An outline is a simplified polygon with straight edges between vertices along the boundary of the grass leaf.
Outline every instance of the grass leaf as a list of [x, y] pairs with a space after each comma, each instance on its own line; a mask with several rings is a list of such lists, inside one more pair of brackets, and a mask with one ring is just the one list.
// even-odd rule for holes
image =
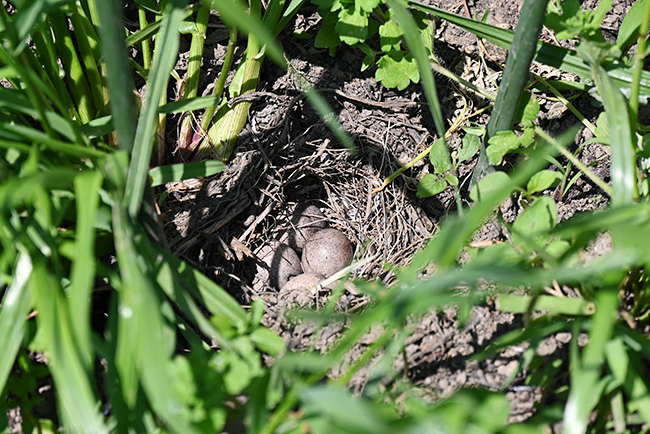
[[32, 271], [32, 264], [29, 255], [21, 252], [19, 255], [15, 270], [13, 274], [13, 280], [5, 292], [0, 309], [0, 346], [3, 350], [3, 356], [0, 360], [0, 389], [3, 389], [12, 368], [22, 340], [25, 330], [26, 317], [32, 304], [32, 298], [30, 289], [27, 283]]
[[224, 163], [220, 161], [202, 161], [204, 162], [186, 163], [169, 165], [156, 167], [149, 170], [149, 174], [151, 178], [152, 187], [164, 184], [168, 182], [178, 182], [189, 179], [212, 176], [223, 171], [227, 168]]
[[178, 53], [180, 35], [178, 30], [185, 15], [184, 7], [187, 1], [179, 0], [170, 0], [163, 17], [160, 31], [157, 37], [160, 41], [160, 47], [165, 47], [155, 51], [152, 67], [147, 82], [147, 96], [138, 121], [131, 163], [129, 167], [125, 192], [125, 199], [128, 204], [128, 209], [131, 216], [137, 216], [142, 203], [151, 153], [153, 148], [154, 133], [157, 127], [159, 110], [158, 109], [161, 96], [166, 90], [171, 70], [176, 60]]

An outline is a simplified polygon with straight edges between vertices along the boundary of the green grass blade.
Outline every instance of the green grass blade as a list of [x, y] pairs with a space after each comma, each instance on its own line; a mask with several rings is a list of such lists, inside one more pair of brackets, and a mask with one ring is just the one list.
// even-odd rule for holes
[[119, 2], [112, 0], [104, 0], [97, 3], [101, 25], [99, 29], [99, 33], [106, 72], [106, 82], [110, 95], [110, 105], [113, 116], [113, 122], [117, 135], [118, 147], [130, 153], [134, 148], [136, 111], [133, 92], [134, 84], [124, 42], [124, 35], [121, 22], [118, 18], [121, 14]]
[[58, 140], [50, 138], [47, 134], [30, 127], [21, 125], [9, 124], [0, 124], [0, 137], [3, 133], [13, 133], [18, 135], [25, 142], [33, 142], [41, 144], [50, 149], [79, 158], [99, 158], [107, 154], [102, 151], [90, 148], [82, 147], [77, 144], [68, 143]]
[[[85, 123], [89, 122], [94, 117], [97, 110], [95, 106], [89, 83], [82, 68], [81, 62], [77, 56], [77, 52], [68, 27], [68, 21], [63, 13], [54, 13], [50, 15], [50, 21], [54, 35], [58, 53], [60, 54], [66, 81], [69, 89], [74, 89], [71, 94], [76, 104], [77, 111], [80, 117], [78, 122]], [[77, 41], [82, 40], [78, 36]]]
[[169, 165], [156, 167], [149, 170], [149, 174], [151, 178], [152, 187], [164, 184], [168, 182], [178, 182], [189, 179], [211, 176], [217, 173], [223, 172], [226, 168], [224, 163], [220, 161], [202, 161], [204, 162], [186, 163]]
[[50, 275], [46, 263], [39, 261], [34, 263], [34, 268], [30, 281], [30, 288], [34, 296], [35, 304], [38, 311], [37, 322], [39, 329], [43, 334], [44, 350], [48, 354], [49, 368], [55, 383], [60, 413], [63, 417], [63, 426], [70, 432], [80, 432], [109, 433], [103, 422], [103, 418], [99, 412], [99, 403], [95, 396], [90, 382], [76, 347], [70, 325], [70, 313], [66, 308], [66, 304], [61, 287], [54, 277]]
[[589, 416], [594, 408], [598, 403], [602, 392], [603, 384], [600, 378], [605, 355], [605, 349], [613, 333], [618, 305], [617, 287], [601, 288], [596, 297], [596, 312], [592, 318], [592, 327], [589, 336], [589, 341], [585, 347], [580, 361], [573, 360], [571, 374], [571, 387], [564, 415], [564, 428], [568, 434], [581, 434], [585, 432]]
[[118, 340], [118, 351], [116, 362], [120, 364], [119, 372], [131, 376], [129, 387], [124, 394], [131, 399], [130, 404], [133, 408], [136, 402], [133, 393], [137, 388], [133, 374], [137, 375], [137, 382], [141, 383], [148, 400], [154, 410], [174, 432], [180, 433], [199, 434], [188, 423], [184, 413], [180, 412], [182, 405], [175, 395], [172, 385], [174, 380], [167, 377], [168, 373], [172, 371], [173, 336], [166, 333], [167, 328], [162, 313], [166, 304], [154, 282], [152, 274], [154, 265], [147, 262], [146, 257], [151, 257], [150, 245], [147, 237], [132, 226], [130, 217], [126, 209], [117, 202], [113, 209], [114, 229], [116, 250], [121, 277], [119, 308], [120, 315], [118, 327], [121, 331]]
[[13, 274], [13, 280], [5, 292], [0, 309], [0, 346], [3, 350], [3, 356], [0, 360], [0, 390], [3, 389], [13, 365], [22, 340], [25, 329], [26, 318], [32, 305], [32, 300], [31, 293], [27, 284], [29, 278], [32, 271], [32, 266], [30, 257], [25, 253], [20, 253], [15, 270]]
[[[98, 111], [93, 114], [93, 118], [99, 115], [107, 114], [108, 95], [104, 86], [104, 80], [101, 75], [100, 68], [101, 51], [99, 41], [94, 26], [79, 3], [75, 3], [75, 8], [71, 15], [71, 20], [73, 24], [77, 41], [88, 80], [95, 106]], [[104, 67], [106, 63], [101, 63]]]
[[266, 53], [279, 65], [285, 67], [286, 63], [283, 55], [282, 50], [273, 37], [272, 29], [266, 29], [258, 18], [251, 17], [242, 3], [231, 0], [221, 0], [217, 1], [203, 0], [203, 3], [211, 5], [212, 8], [218, 10], [225, 21], [230, 25], [234, 25], [243, 32], [256, 38], [260, 41], [260, 44], [265, 46]]
[[[145, 27], [135, 32], [126, 38], [125, 42], [128, 47], [138, 44], [148, 39], [157, 34], [163, 21], [157, 20], [154, 22], [149, 24]], [[196, 4], [186, 9], [184, 15], [183, 20], [188, 18], [197, 11], [200, 5]]]
[[475, 185], [486, 173], [490, 172], [486, 148], [486, 143], [499, 132], [512, 129], [519, 107], [519, 102], [530, 75], [530, 66], [536, 52], [539, 34], [544, 23], [547, 0], [525, 0], [513, 38], [494, 107], [492, 111], [478, 161], [472, 177], [472, 184]]
[[425, 95], [432, 111], [432, 116], [439, 136], [445, 143], [445, 126], [441, 108], [436, 89], [434, 76], [429, 65], [430, 61], [421, 37], [416, 29], [418, 28], [413, 18], [399, 2], [395, 0], [388, 0], [388, 3], [395, 14], [404, 32], [404, 36], [408, 44], [410, 50], [417, 62], [420, 73], [420, 78], [425, 91]]
[[186, 287], [212, 314], [227, 318], [237, 330], [243, 331], [248, 325], [249, 321], [247, 314], [241, 306], [230, 294], [199, 271], [189, 266], [169, 252], [159, 248], [157, 253], [161, 255], [181, 278], [183, 282], [190, 282]]
[[160, 31], [158, 35], [161, 49], [156, 49], [150, 74], [147, 84], [147, 97], [139, 117], [131, 163], [128, 174], [125, 195], [130, 215], [136, 216], [140, 209], [146, 184], [150, 159], [154, 143], [154, 133], [158, 125], [159, 101], [166, 90], [168, 81], [178, 53], [180, 35], [178, 30], [185, 15], [184, 7], [187, 1], [179, 0], [170, 0], [163, 18]]
[[624, 339], [619, 336], [609, 342], [605, 350], [605, 353], [608, 365], [613, 374], [622, 387], [629, 399], [628, 407], [630, 412], [637, 411], [645, 423], [650, 423], [650, 392], [644, 381], [640, 369], [642, 366], [637, 353], [629, 352], [624, 343]]
[[538, 297], [526, 296], [500, 295], [497, 300], [497, 305], [499, 310], [504, 312], [525, 313], [532, 309], [530, 305], [534, 301], [533, 311], [547, 311], [553, 314], [566, 315], [591, 315], [595, 310], [594, 303], [578, 298], [565, 298], [542, 295]]
[[75, 177], [74, 184], [75, 191], [77, 216], [75, 234], [76, 235], [74, 257], [71, 269], [70, 282], [68, 293], [69, 311], [75, 313], [71, 318], [71, 325], [81, 360], [87, 372], [92, 372], [93, 364], [90, 323], [90, 300], [95, 278], [95, 232], [93, 226], [95, 222], [99, 199], [98, 192], [102, 184], [103, 178], [100, 172], [84, 171]]
[[170, 102], [160, 107], [160, 114], [166, 114], [177, 113], [185, 111], [193, 111], [202, 109], [219, 104], [220, 100], [219, 96], [208, 96], [184, 99]]
[[601, 66], [594, 64], [594, 77], [602, 97], [610, 127], [610, 134], [612, 153], [610, 174], [612, 182], [612, 194], [611, 198], [613, 207], [629, 205], [638, 197], [636, 178], [636, 170], [635, 135], [631, 127], [631, 120], [625, 98]]

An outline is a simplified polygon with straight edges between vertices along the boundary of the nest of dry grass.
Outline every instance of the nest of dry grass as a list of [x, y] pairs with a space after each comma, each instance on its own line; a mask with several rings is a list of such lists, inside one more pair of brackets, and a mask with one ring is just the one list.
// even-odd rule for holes
[[[352, 272], [354, 276], [391, 282], [393, 274], [385, 264], [401, 266], [407, 264], [415, 251], [421, 248], [432, 233], [443, 205], [438, 199], [422, 201], [415, 196], [416, 179], [422, 176], [427, 167], [421, 163], [380, 191], [373, 194], [386, 177], [432, 142], [426, 133], [418, 137], [421, 143], [416, 147], [408, 125], [390, 127], [390, 118], [374, 120], [372, 116], [358, 116], [348, 108], [339, 115], [347, 131], [359, 131], [351, 124], [353, 118], [373, 123], [362, 127], [375, 134], [356, 137], [357, 150], [353, 153], [339, 145], [327, 128], [314, 114], [299, 114], [298, 121], [310, 125], [294, 137], [287, 133], [287, 122], [276, 115], [296, 104], [289, 98], [275, 98], [253, 113], [251, 125], [244, 133], [227, 171], [211, 179], [167, 185], [163, 207], [166, 230], [172, 251], [203, 271], [246, 303], [263, 295], [269, 288], [260, 291], [252, 288], [254, 269], [251, 264], [255, 251], [262, 245], [280, 238], [280, 234], [288, 229], [288, 218], [297, 202], [306, 202], [319, 207], [327, 218], [330, 226], [341, 231], [352, 241], [355, 251], [354, 262], [367, 262]], [[289, 131], [297, 130], [290, 125]]]

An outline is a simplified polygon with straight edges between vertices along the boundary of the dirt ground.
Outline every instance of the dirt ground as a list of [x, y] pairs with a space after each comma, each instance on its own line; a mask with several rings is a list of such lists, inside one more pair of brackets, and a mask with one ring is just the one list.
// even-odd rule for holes
[[[252, 106], [251, 115], [226, 172], [211, 179], [166, 186], [169, 195], [162, 206], [166, 232], [173, 251], [227, 289], [245, 305], [261, 297], [268, 305], [264, 323], [282, 334], [291, 349], [306, 348], [313, 337], [314, 327], [308, 324], [291, 324], [283, 319], [282, 311], [288, 302], [274, 289], [253, 284], [254, 272], [249, 254], [274, 239], [286, 228], [288, 216], [296, 203], [309, 203], [321, 208], [331, 226], [345, 233], [355, 248], [355, 261], [370, 260], [354, 272], [354, 276], [391, 283], [395, 277], [383, 264], [406, 265], [417, 250], [430, 238], [443, 218], [456, 212], [455, 198], [451, 188], [432, 198], [420, 199], [416, 196], [417, 181], [433, 169], [425, 158], [380, 192], [372, 193], [390, 174], [413, 159], [438, 138], [420, 86], [412, 85], [403, 91], [384, 89], [374, 78], [374, 71], [359, 72], [364, 53], [342, 45], [333, 58], [325, 50], [314, 48], [312, 40], [298, 40], [290, 33], [295, 29], [315, 35], [321, 20], [312, 6], [301, 9], [292, 26], [278, 38], [292, 65], [288, 73], [267, 60], [263, 65], [258, 90], [265, 92]], [[410, 380], [439, 398], [465, 386], [499, 390], [516, 367], [525, 347], [512, 347], [481, 363], [467, 359], [502, 334], [522, 326], [520, 316], [497, 311], [492, 303], [476, 308], [469, 323], [460, 328], [454, 311], [432, 312], [421, 319], [406, 348]], [[479, 86], [494, 90], [492, 81], [505, 63], [506, 52], [486, 42], [484, 51], [476, 37], [448, 23], [437, 21], [436, 54], [447, 68]], [[514, 30], [521, 2], [516, 0], [477, 0], [470, 3], [442, 0], [430, 4], [461, 14], [481, 15], [489, 9], [489, 23]], [[317, 114], [299, 94], [298, 80], [306, 77], [327, 99], [345, 130], [353, 137], [356, 153], [346, 151]], [[550, 190], [558, 202], [559, 220], [567, 219], [578, 212], [597, 209], [607, 205], [607, 198], [584, 176], [562, 197]], [[461, 89], [443, 77], [437, 77], [437, 89], [449, 127], [467, 104], [470, 115], [489, 103]], [[521, 374], [506, 390], [512, 405], [512, 421], [523, 421], [536, 413], [535, 404], [543, 401], [543, 391], [523, 385]], [[202, 87], [206, 93], [219, 70], [228, 34], [215, 25], [206, 50]], [[540, 126], [554, 134], [577, 122], [574, 116], [558, 103], [541, 97]], [[605, 36], [612, 39], [631, 3], [620, 0], [604, 21]], [[557, 360], [565, 352], [569, 337], [561, 335], [547, 339], [537, 353]], [[476, 234], [476, 241], [506, 241], [507, 229], [495, 219]], [[475, 160], [458, 168], [463, 204], [467, 206], [468, 183]], [[522, 209], [516, 197], [502, 205], [499, 218], [511, 223]], [[579, 156], [584, 163], [596, 161], [608, 152], [602, 145], [586, 145]], [[363, 296], [348, 292], [341, 298], [341, 309], [353, 311], [368, 302]], [[325, 351], [344, 326], [332, 325], [319, 338], [316, 348]], [[593, 122], [600, 111], [583, 95], [573, 103]], [[608, 181], [609, 159], [604, 158], [594, 166], [594, 172]], [[463, 132], [455, 130], [448, 142], [453, 149], [460, 144]], [[327, 300], [327, 292], [301, 303], [316, 306]], [[486, 126], [489, 116], [483, 113], [467, 120]], [[187, 53], [180, 58], [176, 71], [183, 75]], [[356, 378], [351, 387], [363, 387], [363, 378]], [[171, 130], [167, 145], [173, 148], [175, 132]], [[538, 73], [552, 73], [547, 67], [536, 65]], [[550, 32], [545, 29], [541, 38], [550, 39]], [[189, 38], [185, 38], [183, 49], [189, 49]], [[395, 364], [402, 369], [405, 363], [398, 359]], [[583, 134], [578, 143], [590, 138]]]

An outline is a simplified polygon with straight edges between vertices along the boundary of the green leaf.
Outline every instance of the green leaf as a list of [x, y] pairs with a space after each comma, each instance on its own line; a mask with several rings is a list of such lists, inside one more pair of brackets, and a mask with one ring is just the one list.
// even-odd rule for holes
[[31, 291], [27, 283], [32, 271], [32, 264], [29, 255], [25, 253], [20, 253], [11, 283], [5, 292], [0, 310], [0, 346], [3, 350], [3, 356], [0, 360], [0, 388], [3, 390], [21, 344], [26, 327], [26, 319], [32, 304], [32, 298]]
[[539, 249], [549, 239], [549, 232], [557, 223], [557, 207], [555, 201], [551, 198], [547, 196], [542, 196], [535, 200], [531, 206], [523, 211], [517, 218], [512, 227], [512, 237], [513, 243], [529, 251], [534, 251]]
[[158, 124], [158, 107], [162, 93], [166, 91], [168, 81], [177, 56], [180, 37], [178, 30], [180, 23], [184, 17], [184, 6], [186, 2], [182, 0], [171, 0], [168, 5], [163, 17], [160, 31], [157, 36], [165, 50], [156, 50], [147, 84], [147, 95], [144, 107], [140, 114], [135, 135], [132, 158], [128, 173], [124, 199], [128, 204], [130, 216], [136, 216], [140, 209], [144, 195], [150, 158], [153, 147], [153, 137]]
[[265, 327], [259, 327], [250, 334], [250, 339], [260, 351], [267, 353], [273, 357], [276, 357], [282, 354], [286, 351], [286, 346], [282, 338], [276, 333]]
[[341, 41], [335, 29], [335, 24], [326, 24], [322, 26], [317, 35], [314, 42], [314, 46], [318, 48], [328, 48], [331, 50], [336, 47], [340, 45]]
[[390, 20], [383, 24], [379, 27], [380, 43], [382, 51], [388, 52], [392, 49], [399, 50], [400, 43], [403, 36], [403, 32], [400, 26], [395, 20]]
[[582, 433], [586, 432], [587, 423], [591, 413], [601, 400], [602, 394], [608, 380], [602, 379], [602, 371], [606, 347], [612, 336], [617, 317], [618, 299], [618, 285], [611, 287], [600, 288], [596, 294], [596, 312], [591, 322], [592, 326], [589, 335], [589, 339], [580, 356], [576, 342], [571, 351], [571, 368], [570, 372], [571, 386], [568, 401], [565, 407], [564, 418], [564, 427], [568, 428], [569, 432]]
[[497, 309], [503, 312], [525, 313], [531, 310], [531, 303], [535, 302], [532, 308], [536, 311], [549, 311], [550, 313], [562, 315], [592, 315], [595, 311], [595, 306], [593, 302], [578, 298], [571, 298], [542, 295], [538, 297], [509, 295], [500, 295], [497, 299]]
[[84, 432], [105, 433], [109, 432], [97, 405], [98, 400], [94, 393], [89, 374], [84, 368], [80, 355], [75, 344], [70, 321], [70, 313], [64, 300], [65, 296], [59, 282], [51, 273], [47, 265], [40, 261], [33, 263], [33, 269], [30, 279], [30, 288], [33, 294], [35, 307], [38, 311], [37, 321], [39, 332], [43, 333], [44, 350], [48, 355], [49, 367], [56, 385], [57, 401], [62, 407], [60, 414], [64, 415], [63, 424], [66, 431], [73, 432]]
[[540, 107], [539, 103], [535, 97], [529, 92], [525, 92], [523, 97], [526, 96], [525, 100], [526, 102], [521, 117], [519, 121], [523, 126], [532, 127], [533, 123], [536, 119], [539, 113]]
[[362, 62], [361, 72], [365, 71], [371, 67], [375, 64], [375, 53], [368, 45], [364, 43], [365, 44], [359, 44], [359, 48], [366, 55]]
[[632, 6], [623, 20], [618, 33], [616, 45], [623, 51], [626, 50], [634, 44], [638, 38], [639, 34], [639, 29], [642, 21], [643, 11], [647, 0], [637, 0]]
[[[514, 35], [513, 31], [501, 28], [477, 21], [413, 0], [406, 0], [409, 5], [423, 11], [431, 13], [475, 34], [481, 38], [485, 38], [503, 49], [510, 50]], [[551, 44], [539, 41], [537, 45], [537, 52], [535, 60], [542, 63], [582, 77], [586, 79], [592, 79], [590, 67], [573, 51]], [[633, 72], [631, 67], [620, 62], [607, 62], [603, 66], [619, 88], [629, 88], [632, 81]], [[650, 95], [650, 71], [641, 71], [641, 95]]]
[[355, 5], [359, 6], [359, 8], [369, 14], [372, 13], [375, 8], [379, 6], [380, 2], [380, 0], [355, 0]]
[[504, 156], [511, 151], [518, 149], [521, 143], [519, 137], [511, 130], [497, 132], [499, 133], [495, 136], [489, 139], [489, 145], [486, 149], [489, 162], [492, 165], [500, 165]]
[[71, 318], [73, 332], [75, 336], [77, 346], [86, 370], [91, 371], [93, 358], [90, 323], [90, 301], [95, 283], [96, 272], [95, 245], [95, 230], [93, 226], [96, 221], [99, 202], [99, 191], [102, 185], [103, 179], [101, 172], [88, 170], [80, 173], [75, 177], [74, 182], [77, 215], [75, 232], [76, 236], [74, 248], [74, 256], [70, 276], [70, 285], [67, 292], [68, 298], [69, 310], [75, 313]]
[[303, 401], [303, 410], [312, 416], [319, 416], [328, 422], [329, 432], [338, 432], [386, 434], [394, 432], [382, 420], [381, 415], [369, 402], [353, 397], [346, 391], [325, 385], [321, 386], [314, 386], [305, 390], [300, 394]]
[[411, 82], [418, 83], [420, 76], [416, 62], [410, 54], [405, 55], [400, 51], [392, 50], [379, 59], [377, 63], [378, 67], [374, 77], [387, 88], [397, 88], [401, 90], [405, 89]]
[[609, 121], [606, 112], [601, 112], [598, 117], [596, 123], [595, 135], [599, 138], [609, 138]]
[[475, 186], [470, 190], [470, 199], [475, 202], [482, 201], [492, 193], [506, 188], [511, 185], [511, 178], [504, 172], [497, 171], [487, 175]]
[[136, 0], [134, 1], [145, 9], [155, 13], [159, 13], [159, 7], [156, 2], [155, 0]]
[[451, 173], [448, 173], [444, 175], [445, 180], [450, 184], [448, 185], [457, 186], [459, 181], [457, 177]]
[[542, 170], [533, 176], [528, 183], [527, 188], [528, 193], [532, 194], [543, 191], [557, 184], [562, 178], [562, 174], [558, 171], [546, 170]]
[[151, 178], [152, 187], [164, 184], [170, 182], [179, 182], [184, 180], [211, 176], [227, 169], [224, 163], [220, 161], [201, 161], [203, 162], [183, 163], [155, 167], [149, 170], [149, 174]]
[[453, 169], [449, 156], [449, 153], [446, 147], [446, 143], [442, 140], [438, 138], [433, 145], [430, 151], [429, 157], [431, 162], [434, 166], [435, 172], [439, 174], [443, 174]]
[[479, 136], [472, 134], [467, 134], [462, 138], [462, 143], [459, 149], [458, 154], [458, 163], [469, 160], [471, 158], [477, 153], [480, 148], [480, 140]]
[[430, 174], [426, 174], [419, 183], [417, 191], [417, 197], [424, 198], [436, 195], [443, 191], [447, 187], [447, 183], [444, 179], [440, 179], [437, 175]]
[[368, 38], [368, 16], [359, 10], [348, 8], [344, 8], [339, 13], [339, 21], [335, 24], [335, 29], [338, 33], [340, 40], [349, 45], [354, 45], [358, 43], [363, 42]]

